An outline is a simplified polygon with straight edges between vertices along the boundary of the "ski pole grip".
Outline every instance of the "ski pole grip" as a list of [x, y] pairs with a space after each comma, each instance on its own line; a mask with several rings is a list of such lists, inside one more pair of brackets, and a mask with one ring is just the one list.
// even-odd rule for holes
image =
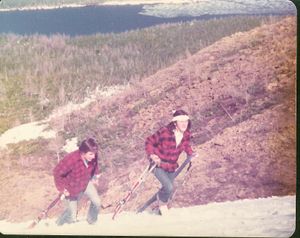
[[185, 167], [187, 164], [191, 162], [191, 159], [195, 156], [191, 155], [188, 155], [187, 158], [175, 172], [175, 177], [177, 177]]
[[149, 171], [154, 165], [156, 168], [156, 163], [152, 160], [150, 158], [150, 163], [148, 169]]

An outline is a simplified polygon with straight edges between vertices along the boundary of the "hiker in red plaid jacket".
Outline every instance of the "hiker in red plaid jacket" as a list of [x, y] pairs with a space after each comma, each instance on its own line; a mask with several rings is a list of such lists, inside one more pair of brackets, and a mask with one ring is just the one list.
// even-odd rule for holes
[[179, 156], [183, 151], [187, 153], [188, 156], [192, 156], [193, 152], [190, 144], [191, 132], [190, 133], [191, 126], [191, 122], [188, 115], [184, 110], [178, 110], [173, 113], [173, 118], [171, 122], [166, 126], [160, 129], [154, 134], [150, 136], [146, 139], [145, 147], [149, 160], [155, 162], [157, 166], [154, 170], [154, 175], [160, 182], [162, 186], [157, 195], [158, 203], [163, 204], [163, 205], [159, 211], [159, 213], [166, 208], [166, 204], [171, 195], [173, 191], [173, 187], [174, 179], [175, 172], [178, 167], [178, 163], [177, 163]]
[[65, 223], [71, 223], [76, 221], [77, 207], [78, 200], [85, 194], [91, 201], [88, 213], [87, 220], [89, 224], [96, 223], [100, 206], [100, 199], [97, 191], [95, 187], [95, 184], [99, 176], [98, 157], [98, 147], [94, 139], [90, 138], [83, 141], [79, 147], [80, 148], [66, 155], [63, 160], [60, 161], [53, 171], [54, 175], [55, 184], [59, 192], [64, 194], [67, 208], [57, 220], [57, 225], [62, 225]]

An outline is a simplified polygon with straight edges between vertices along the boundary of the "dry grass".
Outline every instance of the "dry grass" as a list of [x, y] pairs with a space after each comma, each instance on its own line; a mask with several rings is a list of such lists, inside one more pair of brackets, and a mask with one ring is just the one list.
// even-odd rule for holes
[[[210, 202], [279, 195], [295, 194], [296, 189], [295, 152], [295, 91], [296, 33], [295, 18], [291, 17], [274, 24], [260, 27], [245, 33], [240, 33], [227, 37], [208, 47], [156, 73], [129, 89], [108, 99], [91, 104], [88, 108], [71, 114], [72, 120], [65, 122], [64, 129], [65, 135], [75, 135], [81, 137], [88, 135], [94, 135], [100, 143], [101, 164], [105, 167], [101, 181], [101, 195], [104, 205], [122, 197], [130, 184], [145, 167], [144, 138], [170, 121], [172, 110], [182, 106], [190, 113], [193, 124], [193, 146], [200, 156], [193, 164], [193, 174], [188, 184], [177, 196], [174, 206], [185, 206]], [[128, 203], [127, 209], [134, 209], [156, 190], [159, 186], [153, 177], [149, 177], [138, 197]], [[32, 182], [35, 187], [31, 194], [41, 195], [38, 202], [40, 207], [44, 207], [43, 197], [46, 188], [36, 185], [42, 182], [52, 185], [48, 176], [44, 181], [38, 181], [32, 171], [28, 170], [28, 176], [32, 176]], [[13, 176], [8, 179], [4, 178], [0, 194], [6, 193], [8, 189], [6, 182], [17, 184], [10, 192], [15, 192], [14, 196], [24, 192], [17, 183], [17, 177]], [[5, 200], [6, 206], [0, 208], [1, 217], [11, 217], [17, 213], [13, 203]], [[21, 200], [20, 204], [34, 215], [38, 212], [28, 206], [28, 201]], [[4, 165], [0, 167], [6, 170], [12, 169]], [[23, 214], [22, 219], [29, 217]]]

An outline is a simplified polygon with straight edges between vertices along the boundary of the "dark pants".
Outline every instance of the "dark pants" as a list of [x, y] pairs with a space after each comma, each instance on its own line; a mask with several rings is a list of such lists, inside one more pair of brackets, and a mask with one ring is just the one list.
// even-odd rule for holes
[[159, 200], [166, 203], [172, 194], [174, 189], [173, 182], [174, 184], [175, 173], [173, 172], [168, 172], [160, 168], [155, 168], [154, 170], [154, 174], [155, 176], [160, 182], [162, 186], [160, 190], [158, 192], [158, 196]]

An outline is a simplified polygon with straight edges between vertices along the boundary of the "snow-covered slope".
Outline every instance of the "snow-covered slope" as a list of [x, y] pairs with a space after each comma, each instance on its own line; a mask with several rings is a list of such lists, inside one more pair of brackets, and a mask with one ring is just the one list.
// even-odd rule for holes
[[10, 129], [6, 131], [2, 134], [0, 136], [0, 148], [5, 148], [8, 144], [13, 143], [17, 143], [21, 141], [26, 140], [35, 139], [39, 137], [47, 138], [51, 138], [55, 137], [56, 133], [52, 130], [48, 128], [49, 126], [46, 121], [37, 121], [35, 122], [27, 123]]
[[98, 222], [93, 225], [89, 225], [82, 217], [79, 222], [58, 227], [53, 219], [43, 220], [34, 229], [26, 229], [31, 222], [21, 223], [9, 223], [5, 221], [0, 221], [1, 232], [5, 234], [50, 234], [97, 235], [123, 235], [127, 236], [134, 235], [143, 235], [160, 236], [164, 235], [171, 236], [243, 236], [248, 237], [252, 236], [259, 237], [288, 237], [293, 234], [295, 227], [295, 220], [296, 196], [286, 196], [284, 197], [274, 197], [251, 200], [248, 199], [230, 202], [214, 203], [198, 206], [182, 208], [171, 208], [167, 213], [162, 216], [151, 215], [147, 212], [140, 214], [135, 214], [131, 212], [124, 212], [118, 215], [115, 220], [111, 220], [112, 214], [100, 214]]
[[212, 15], [233, 14], [296, 14], [296, 8], [293, 3], [289, 0], [248, 0], [244, 1], [240, 0], [216, 0], [212, 1], [208, 0], [199, 0], [197, 1], [186, 1], [182, 2], [178, 1], [171, 3], [164, 3], [152, 5], [145, 5], [142, 14], [160, 17], [167, 17], [190, 16]]

